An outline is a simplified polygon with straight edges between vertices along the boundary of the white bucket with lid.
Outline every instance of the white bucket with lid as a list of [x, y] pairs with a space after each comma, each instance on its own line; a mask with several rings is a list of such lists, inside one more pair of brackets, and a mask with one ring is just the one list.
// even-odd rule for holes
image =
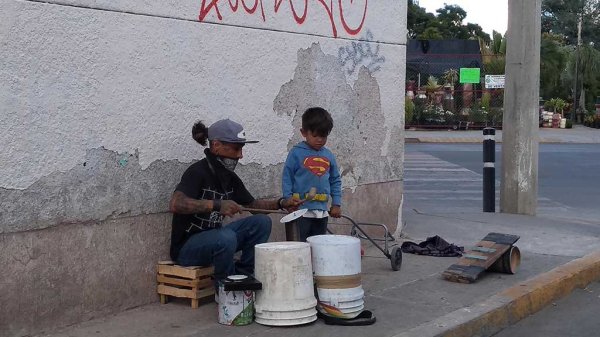
[[289, 326], [310, 323], [317, 319], [315, 307], [317, 303], [314, 293], [310, 249], [310, 244], [301, 242], [274, 242], [255, 245], [255, 278], [262, 283], [262, 290], [256, 291], [255, 306], [255, 321], [260, 324], [274, 326]]
[[311, 246], [313, 270], [317, 286], [317, 291], [319, 300], [317, 309], [325, 314], [337, 317], [354, 318], [364, 309], [364, 292], [361, 281], [361, 268], [360, 239], [351, 236], [339, 235], [320, 235], [307, 238]]

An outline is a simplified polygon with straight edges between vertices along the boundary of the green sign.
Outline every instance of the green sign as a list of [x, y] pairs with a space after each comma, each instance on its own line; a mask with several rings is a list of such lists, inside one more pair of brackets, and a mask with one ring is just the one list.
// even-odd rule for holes
[[460, 83], [480, 83], [480, 68], [460, 68]]

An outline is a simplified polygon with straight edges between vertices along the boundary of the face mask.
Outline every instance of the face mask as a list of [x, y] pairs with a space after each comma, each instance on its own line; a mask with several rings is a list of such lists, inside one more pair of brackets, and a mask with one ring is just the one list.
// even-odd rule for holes
[[222, 157], [218, 157], [218, 160], [222, 163], [225, 168], [233, 172], [235, 169], [238, 163], [238, 159], [234, 159]]

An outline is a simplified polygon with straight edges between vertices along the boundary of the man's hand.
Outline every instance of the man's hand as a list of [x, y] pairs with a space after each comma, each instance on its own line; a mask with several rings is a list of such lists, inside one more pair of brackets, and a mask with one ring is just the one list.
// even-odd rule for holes
[[286, 199], [281, 202], [281, 206], [289, 212], [292, 212], [298, 209], [298, 206], [305, 202], [303, 201], [305, 200], [301, 200], [295, 197], [291, 197], [287, 199]]
[[341, 207], [336, 205], [333, 205], [330, 210], [329, 213], [330, 216], [334, 218], [340, 218], [342, 214], [341, 209]]
[[225, 216], [232, 216], [236, 214], [241, 213], [241, 209], [242, 207], [234, 201], [230, 200], [221, 200], [220, 213]]

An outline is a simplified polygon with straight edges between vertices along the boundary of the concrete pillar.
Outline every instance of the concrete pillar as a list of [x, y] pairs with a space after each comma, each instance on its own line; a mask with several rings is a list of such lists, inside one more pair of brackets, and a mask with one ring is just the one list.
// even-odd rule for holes
[[501, 212], [509, 213], [535, 215], [537, 207], [538, 173], [538, 152], [539, 130], [538, 113], [540, 61], [541, 23], [541, 0], [508, 0], [509, 15], [506, 60], [506, 76], [502, 143], [502, 169], [500, 203]]

